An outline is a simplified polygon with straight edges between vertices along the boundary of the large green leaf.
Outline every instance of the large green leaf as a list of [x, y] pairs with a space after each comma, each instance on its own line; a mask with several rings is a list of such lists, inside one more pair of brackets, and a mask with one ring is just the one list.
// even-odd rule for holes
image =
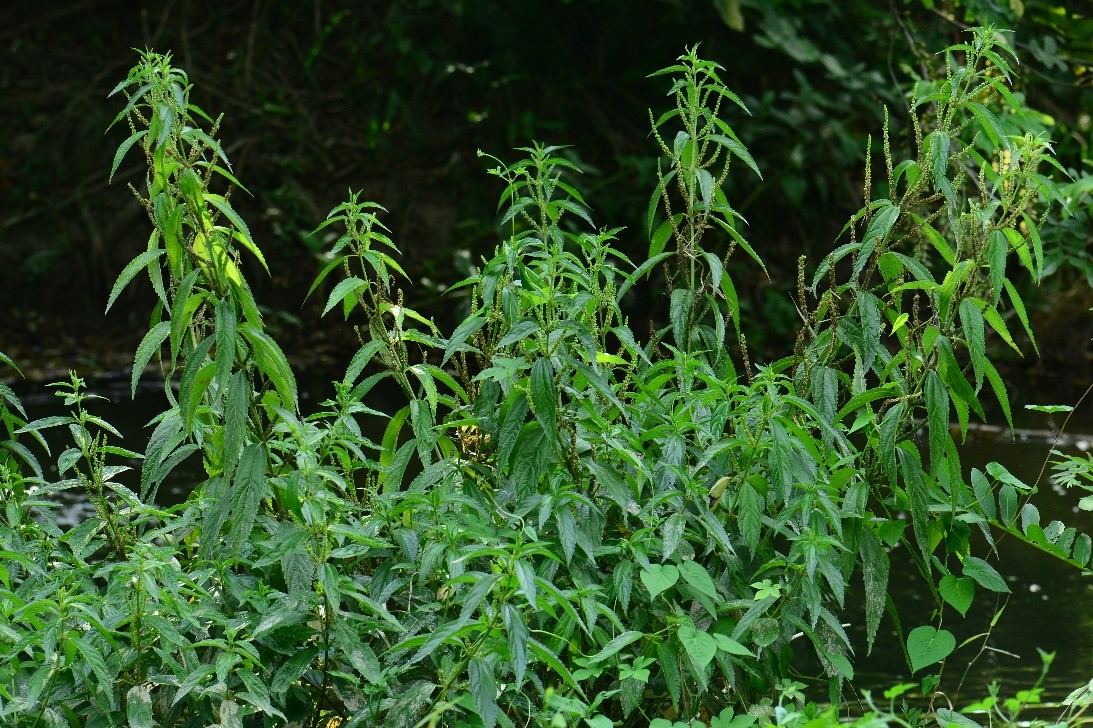
[[911, 663], [912, 673], [916, 672], [924, 667], [940, 662], [950, 655], [956, 647], [956, 641], [952, 633], [929, 626], [920, 626], [911, 631], [907, 639], [907, 650]]
[[480, 657], [474, 657], [469, 661], [468, 668], [470, 690], [484, 728], [494, 728], [497, 722], [499, 710], [496, 700], [497, 696], [497, 684], [490, 662]]
[[706, 632], [697, 630], [689, 625], [681, 625], [677, 633], [679, 640], [691, 661], [696, 671], [702, 671], [715, 657], [718, 647], [717, 640], [711, 635]]
[[295, 378], [285, 355], [273, 339], [263, 331], [249, 323], [245, 323], [239, 326], [239, 330], [250, 344], [259, 368], [274, 386], [284, 406], [294, 411], [298, 411], [298, 398]]
[[555, 385], [553, 368], [549, 359], [545, 357], [536, 360], [532, 368], [530, 385], [531, 391], [531, 401], [534, 408], [535, 414], [545, 433], [553, 442], [557, 442], [559, 438], [557, 416], [557, 394]]
[[147, 687], [141, 685], [130, 688], [126, 695], [126, 712], [129, 728], [151, 728], [155, 725], [152, 713], [152, 700], [150, 692]]
[[877, 535], [871, 527], [865, 527], [862, 531], [861, 551], [863, 582], [864, 582], [867, 636], [867, 652], [871, 652], [879, 626], [886, 600], [890, 567], [889, 559]]
[[244, 448], [232, 487], [232, 497], [231, 522], [227, 538], [228, 549], [235, 557], [242, 553], [243, 546], [249, 541], [256, 517], [262, 501], [269, 494], [266, 478], [266, 450], [261, 444], [253, 443]]
[[975, 582], [970, 578], [965, 577], [959, 578], [947, 573], [940, 581], [939, 590], [942, 598], [962, 615], [966, 615], [974, 597], [975, 589]]
[[640, 579], [649, 591], [652, 599], [673, 585], [679, 580], [679, 571], [675, 566], [671, 565], [650, 564], [642, 569], [640, 573]]
[[964, 558], [963, 565], [963, 572], [965, 576], [975, 580], [981, 586], [994, 592], [1007, 593], [1011, 591], [1003, 578], [991, 565], [979, 558], [969, 556]]

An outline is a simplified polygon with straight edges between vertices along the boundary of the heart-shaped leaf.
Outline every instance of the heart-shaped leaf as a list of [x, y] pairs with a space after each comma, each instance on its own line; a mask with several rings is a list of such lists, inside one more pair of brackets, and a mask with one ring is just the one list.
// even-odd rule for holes
[[685, 625], [680, 627], [677, 633], [680, 641], [697, 670], [701, 671], [712, 661], [717, 651], [717, 641], [708, 633], [696, 630], [692, 627]]
[[911, 661], [912, 673], [916, 672], [923, 667], [939, 662], [952, 653], [956, 646], [955, 636], [946, 630], [939, 630], [930, 626], [920, 626], [911, 631], [907, 640], [907, 650]]
[[975, 583], [971, 578], [965, 577], [959, 578], [947, 573], [941, 580], [939, 587], [940, 593], [944, 600], [959, 612], [962, 616], [966, 616], [967, 611], [972, 602], [975, 591]]
[[678, 569], [672, 565], [650, 564], [641, 571], [640, 576], [642, 582], [650, 592], [651, 598], [655, 599], [657, 595], [674, 585], [679, 579]]

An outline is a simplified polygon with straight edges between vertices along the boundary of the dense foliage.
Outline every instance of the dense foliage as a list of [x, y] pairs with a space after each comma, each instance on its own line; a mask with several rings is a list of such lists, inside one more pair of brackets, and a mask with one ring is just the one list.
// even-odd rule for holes
[[[2, 519], [0, 713], [7, 725], [503, 725], [796, 725], [837, 716], [800, 708], [794, 656], [813, 653], [835, 698], [854, 680], [854, 659], [841, 619], [850, 591], [863, 589], [870, 646], [887, 611], [902, 636], [908, 665], [931, 700], [964, 616], [984, 593], [1008, 591], [992, 543], [1008, 533], [1080, 569], [1090, 569], [1092, 539], [1059, 522], [1041, 524], [1029, 486], [997, 464], [965, 473], [956, 445], [989, 392], [1009, 420], [1009, 400], [987, 340], [1036, 348], [1016, 279], [1040, 280], [1046, 266], [1041, 228], [1062, 201], [1051, 150], [1009, 90], [1011, 51], [989, 27], [945, 51], [944, 73], [912, 94], [909, 156], [901, 159], [884, 124], [876, 184], [867, 160], [864, 201], [835, 247], [814, 265], [801, 258], [795, 302], [802, 323], [794, 352], [767, 366], [750, 362], [734, 275], [739, 264], [765, 268], [725, 190], [730, 176], [761, 173], [731, 124], [747, 107], [723, 82], [724, 69], [690, 50], [659, 73], [674, 105], [649, 119], [660, 156], [643, 226], [651, 230], [648, 255], [635, 263], [619, 249], [624, 229], [599, 227], [573, 179], [580, 170], [558, 147], [533, 145], [514, 163], [491, 158], [503, 236], [493, 253], [447, 293], [466, 313], [450, 332], [410, 307], [397, 283], [404, 272], [379, 206], [352, 193], [316, 230], [337, 232], [311, 292], [354, 323], [361, 346], [318, 413], [302, 415], [292, 368], [267, 327], [244, 273], [244, 257], [267, 263], [232, 201], [238, 188], [214, 121], [191, 102], [189, 78], [166, 56], [148, 51], [116, 90], [129, 100], [115, 121], [130, 128], [112, 167], [139, 150], [148, 166], [145, 189], [134, 190], [153, 227], [147, 248], [126, 265], [109, 296], [108, 309], [137, 277], [148, 280], [157, 300], [133, 365], [132, 387], [155, 361], [169, 401], [141, 455], [123, 448], [76, 375], [58, 387], [73, 413], [29, 422], [9, 388], [0, 389]], [[929, 624], [903, 625], [887, 593], [891, 547], [908, 550], [937, 608]], [[666, 287], [664, 327], [632, 331], [624, 307], [635, 288], [655, 279]], [[157, 506], [158, 487], [187, 458], [200, 459], [208, 476], [179, 507]], [[67, 488], [85, 492], [97, 514], [67, 532], [57, 526], [51, 495]], [[49, 478], [34, 453], [50, 428], [66, 429], [71, 443], [54, 456], [59, 480]], [[1090, 462], [1070, 459], [1068, 485], [1090, 491]], [[892, 711], [906, 684], [864, 720], [900, 723]], [[1023, 702], [992, 699], [979, 705], [1013, 721]], [[1091, 703], [1089, 688], [1073, 694], [1063, 718], [1074, 719]], [[969, 719], [938, 710], [944, 722]], [[136, 458], [140, 477], [124, 478]]]

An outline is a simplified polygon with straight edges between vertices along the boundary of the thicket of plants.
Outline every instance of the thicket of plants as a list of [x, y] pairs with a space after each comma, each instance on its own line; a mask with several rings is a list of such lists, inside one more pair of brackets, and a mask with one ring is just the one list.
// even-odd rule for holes
[[[884, 619], [894, 623], [918, 686], [898, 685], [861, 722], [911, 725], [922, 719], [894, 705], [912, 686], [932, 699], [966, 613], [1008, 590], [993, 542], [1007, 534], [1085, 571], [1091, 568], [1091, 537], [1057, 521], [1041, 524], [1030, 485], [997, 464], [965, 472], [957, 445], [990, 398], [1012, 424], [1009, 399], [989, 344], [1036, 350], [1016, 279], [1043, 275], [1042, 221], [1063, 205], [1049, 141], [1026, 128], [1020, 102], [1007, 89], [1013, 56], [998, 32], [983, 27], [946, 51], [945, 74], [911, 94], [912, 147], [903, 158], [885, 125], [866, 164], [864, 202], [823, 260], [798, 262], [799, 336], [785, 358], [762, 365], [750, 360], [733, 276], [765, 265], [724, 188], [729, 175], [761, 175], [728, 119], [746, 119], [744, 104], [723, 82], [724, 69], [690, 50], [661, 72], [672, 106], [649, 116], [660, 159], [646, 215], [631, 228], [652, 230], [647, 257], [633, 262], [616, 243], [632, 231], [602, 226], [571, 180], [580, 170], [555, 147], [531, 145], [515, 163], [492, 158], [502, 235], [494, 252], [446, 294], [467, 313], [452, 331], [442, 331], [412, 308], [398, 282], [404, 274], [378, 205], [352, 193], [318, 228], [338, 233], [311, 291], [354, 325], [361, 347], [317, 413], [302, 415], [292, 368], [270, 333], [244, 275], [243, 256], [266, 260], [232, 201], [239, 192], [214, 120], [191, 102], [188, 76], [169, 57], [148, 51], [115, 91], [129, 100], [115, 121], [131, 129], [113, 162], [142, 151], [148, 166], [145, 189], [133, 189], [153, 227], [146, 249], [121, 271], [107, 307], [136, 279], [147, 280], [158, 299], [133, 365], [132, 384], [156, 368], [171, 406], [156, 418], [144, 453], [127, 450], [77, 376], [56, 386], [73, 412], [30, 422], [10, 388], [0, 389], [0, 489], [5, 505], [0, 531], [0, 717], [14, 726], [503, 725], [798, 725], [836, 722], [837, 712], [802, 706], [794, 658], [814, 654], [835, 700], [854, 684], [854, 658], [841, 614], [862, 593], [870, 649]], [[887, 590], [892, 548], [908, 551], [936, 609], [929, 624], [903, 624]], [[629, 293], [655, 276], [667, 290], [662, 328], [632, 330], [625, 313]], [[181, 506], [157, 505], [160, 484], [187, 459], [200, 460], [207, 477]], [[86, 493], [97, 514], [67, 532], [56, 525], [54, 493], [68, 488]], [[1089, 459], [1060, 460], [1061, 482], [1092, 492]], [[981, 701], [996, 720], [1015, 720], [1028, 695]], [[1076, 720], [1093, 698], [1089, 688], [1074, 691], [1059, 721]], [[67, 431], [65, 447], [46, 447], [50, 430]], [[939, 704], [941, 722], [973, 720]], [[394, 390], [406, 405], [382, 411]], [[42, 451], [56, 467], [57, 480], [38, 461]]]

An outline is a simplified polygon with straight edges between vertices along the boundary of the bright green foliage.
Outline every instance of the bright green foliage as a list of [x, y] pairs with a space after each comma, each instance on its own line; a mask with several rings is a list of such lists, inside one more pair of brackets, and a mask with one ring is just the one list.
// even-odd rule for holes
[[[319, 226], [343, 230], [311, 292], [327, 287], [325, 310], [363, 318], [360, 349], [318, 413], [301, 417], [291, 367], [259, 316], [234, 243], [263, 258], [219, 185], [237, 186], [210, 120], [189, 102], [186, 78], [166, 57], [147, 52], [124, 84], [131, 135], [118, 152], [143, 149], [150, 171], [141, 201], [155, 226], [146, 251], [123, 270], [110, 301], [143, 270], [160, 298], [134, 363], [134, 383], [153, 358], [178, 383], [143, 455], [139, 494], [119, 484], [108, 458], [137, 456], [107, 442], [118, 433], [88, 410], [78, 378], [61, 388], [75, 414], [27, 423], [9, 390], [0, 391], [6, 436], [0, 462], [7, 505], [0, 548], [13, 556], [0, 575], [0, 627], [12, 642], [0, 667], [0, 715], [10, 725], [568, 725], [782, 725], [835, 720], [835, 713], [795, 713], [804, 686], [788, 678], [795, 654], [808, 649], [818, 658], [834, 696], [854, 677], [853, 654], [840, 617], [860, 574], [871, 646], [886, 607], [898, 621], [898, 606], [887, 601], [888, 546], [907, 545], [937, 606], [937, 622], [908, 630], [904, 647], [912, 671], [943, 665], [957, 645], [943, 605], [966, 614], [979, 590], [1008, 591], [998, 568], [972, 553], [971, 530], [1013, 533], [1080, 568], [1089, 569], [1089, 538], [1059, 524], [1040, 528], [1029, 487], [995, 464], [965, 480], [949, 421], [954, 409], [963, 432], [986, 383], [1009, 417], [1008, 397], [987, 349], [987, 327], [1017, 348], [1005, 321], [1012, 310], [1032, 337], [1012, 276], [1020, 268], [1039, 279], [1044, 263], [1037, 222], [1059, 192], [1040, 167], [1053, 161], [1046, 141], [1009, 127], [1006, 50], [988, 28], [947, 51], [948, 75], [917, 93], [914, 155], [896, 164], [885, 129], [884, 164], [892, 199], [873, 200], [867, 171], [865, 207], [847, 224], [849, 239], [823, 260], [808, 286], [802, 260], [797, 305], [803, 320], [796, 351], [777, 363], [751, 366], [729, 262], [737, 247], [762, 266], [723, 190], [733, 158], [759, 170], [721, 113], [743, 105], [721, 81], [722, 68], [689, 51], [666, 70], [676, 108], [651, 121], [663, 159], [650, 207], [651, 256], [637, 266], [614, 247], [622, 228], [600, 228], [571, 179], [580, 170], [554, 147], [533, 145], [512, 165], [495, 159], [503, 238], [472, 276], [452, 287], [469, 297], [469, 314], [448, 336], [404, 303], [395, 246], [372, 204], [353, 194]], [[626, 294], [654, 273], [664, 275], [669, 293], [663, 329], [632, 331], [623, 307]], [[75, 444], [56, 457], [61, 482], [51, 483], [17, 436], [66, 425]], [[208, 476], [184, 505], [160, 510], [154, 494], [180, 461], [198, 455]], [[62, 533], [43, 495], [69, 487], [86, 491], [97, 516]], [[383, 386], [402, 394], [406, 406], [384, 414], [364, 402]], [[1087, 475], [1079, 461], [1060, 466], [1076, 480]]]

